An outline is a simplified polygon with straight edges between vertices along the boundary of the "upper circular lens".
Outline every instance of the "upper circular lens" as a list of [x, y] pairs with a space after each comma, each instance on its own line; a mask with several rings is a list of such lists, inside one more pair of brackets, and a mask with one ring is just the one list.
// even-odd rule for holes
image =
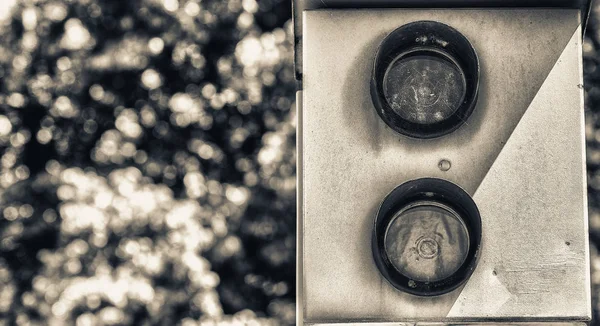
[[479, 62], [476, 52], [466, 37], [448, 25], [431, 21], [418, 21], [401, 26], [384, 38], [376, 53], [371, 78], [371, 95], [375, 109], [384, 122], [395, 131], [408, 136], [419, 138], [435, 138], [452, 132], [465, 123], [471, 114], [477, 101], [479, 82]]
[[384, 76], [383, 88], [385, 99], [388, 104], [395, 113], [404, 119], [414, 123], [423, 124], [436, 123], [447, 119], [457, 111], [465, 97], [465, 78], [463, 73], [456, 63], [446, 56], [438, 52], [421, 50], [399, 55], [388, 68]]
[[407, 208], [399, 211], [392, 219], [386, 230], [385, 239], [385, 250], [388, 258], [396, 270], [411, 279], [423, 282], [433, 282], [445, 279], [455, 273], [465, 261], [469, 250], [469, 236], [467, 228], [459, 215], [447, 206], [431, 202], [414, 203]]

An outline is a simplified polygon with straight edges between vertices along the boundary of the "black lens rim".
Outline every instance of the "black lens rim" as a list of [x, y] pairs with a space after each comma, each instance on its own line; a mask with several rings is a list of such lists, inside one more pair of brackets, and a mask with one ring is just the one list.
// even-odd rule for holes
[[[472, 274], [477, 264], [481, 245], [481, 218], [477, 207], [470, 195], [457, 185], [445, 180], [434, 178], [422, 178], [403, 183], [390, 192], [382, 202], [375, 217], [372, 238], [372, 252], [375, 263], [381, 273], [388, 282], [397, 289], [414, 295], [425, 296], [434, 296], [447, 293], [464, 284]], [[466, 227], [469, 237], [469, 249], [465, 260], [458, 270], [448, 277], [439, 281], [427, 282], [413, 280], [399, 272], [388, 258], [385, 248], [385, 235], [389, 225], [399, 211], [416, 202], [435, 202], [447, 206], [460, 215]]]
[[[468, 39], [455, 29], [445, 24], [433, 21], [418, 21], [401, 26], [386, 36], [379, 46], [374, 60], [370, 86], [371, 97], [377, 113], [388, 126], [397, 132], [410, 137], [427, 139], [439, 137], [452, 132], [462, 126], [474, 110], [478, 95], [480, 69], [478, 56]], [[408, 55], [416, 51], [431, 52], [432, 56], [439, 56], [441, 52], [453, 61], [463, 73], [466, 83], [464, 99], [457, 110], [449, 117], [439, 122], [428, 124], [421, 124], [410, 121], [401, 117], [392, 110], [385, 97], [383, 85], [385, 76], [389, 66], [399, 59], [401, 55]]]

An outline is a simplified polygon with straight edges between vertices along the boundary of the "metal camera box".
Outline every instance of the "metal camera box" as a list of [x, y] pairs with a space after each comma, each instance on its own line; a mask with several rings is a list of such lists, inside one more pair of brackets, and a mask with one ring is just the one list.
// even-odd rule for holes
[[[298, 324], [357, 323], [409, 324], [522, 323], [585, 324], [591, 317], [582, 78], [582, 8], [551, 8], [513, 7], [445, 8], [440, 0], [437, 8], [337, 8], [296, 6], [298, 78], [301, 89], [298, 94]], [[392, 47], [403, 42], [415, 43], [399, 54], [388, 54], [385, 41], [391, 39]], [[465, 53], [449, 52], [448, 57], [426, 58], [454, 47]], [[442, 124], [461, 109], [465, 110], [451, 126]], [[410, 34], [414, 23], [425, 25], [423, 34]], [[443, 28], [462, 37], [457, 41], [449, 39]], [[389, 66], [378, 70], [380, 61]], [[464, 50], [468, 43], [475, 53]]]

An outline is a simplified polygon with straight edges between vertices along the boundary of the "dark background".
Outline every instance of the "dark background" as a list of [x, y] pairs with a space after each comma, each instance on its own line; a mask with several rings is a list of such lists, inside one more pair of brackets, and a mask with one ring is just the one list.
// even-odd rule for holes
[[[0, 325], [197, 325], [201, 322], [281, 324], [295, 323], [295, 127], [293, 49], [290, 0], [240, 0], [30, 1], [4, 0], [0, 1], [0, 284]], [[586, 123], [594, 311], [597, 315], [600, 259], [595, 248], [600, 241], [600, 76], [598, 48], [600, 40], [599, 12], [595, 5], [587, 30], [584, 48]]]

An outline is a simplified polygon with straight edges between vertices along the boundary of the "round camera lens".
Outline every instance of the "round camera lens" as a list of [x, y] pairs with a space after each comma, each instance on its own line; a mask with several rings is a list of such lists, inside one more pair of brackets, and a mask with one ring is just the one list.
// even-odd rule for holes
[[417, 295], [431, 296], [447, 293], [456, 289], [470, 277], [478, 261], [481, 239], [481, 219], [476, 205], [470, 195], [457, 185], [445, 180], [434, 178], [422, 178], [405, 182], [392, 190], [381, 203], [374, 222], [372, 248], [374, 261], [382, 275], [396, 289]]
[[443, 280], [454, 274], [466, 260], [469, 250], [469, 235], [466, 225], [460, 216], [449, 207], [435, 202], [417, 202], [402, 209], [393, 217], [387, 228], [384, 241], [386, 254], [394, 268], [400, 273], [412, 280], [423, 282], [435, 282]]
[[384, 97], [391, 109], [402, 118], [410, 122], [420, 124], [428, 124], [437, 123], [447, 119], [455, 113], [461, 105], [464, 99], [466, 91], [466, 84], [464, 75], [461, 69], [451, 58], [440, 52], [429, 50], [418, 50], [408, 53], [400, 54], [389, 66], [384, 75], [383, 86]]
[[370, 91], [374, 108], [383, 121], [394, 131], [410, 137], [426, 139], [440, 137], [456, 130], [468, 120], [476, 105], [479, 86], [479, 61], [474, 48], [465, 36], [448, 25], [432, 21], [416, 21], [399, 27], [386, 36], [378, 47], [374, 60], [370, 83]]

